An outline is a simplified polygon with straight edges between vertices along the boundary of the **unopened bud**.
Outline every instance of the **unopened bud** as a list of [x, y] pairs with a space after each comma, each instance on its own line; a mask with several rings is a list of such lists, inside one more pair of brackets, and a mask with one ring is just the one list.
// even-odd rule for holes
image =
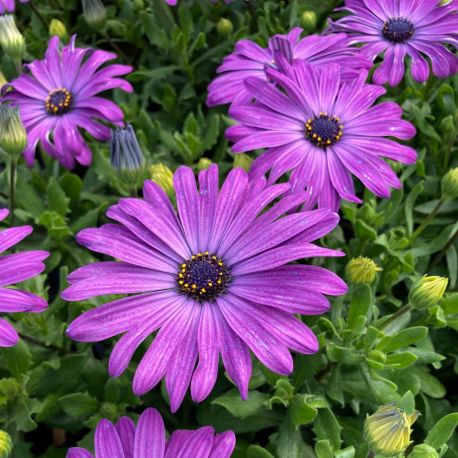
[[145, 7], [145, 5], [144, 0], [133, 0], [133, 4], [134, 10], [139, 11], [144, 9]]
[[304, 29], [308, 31], [315, 29], [315, 28], [317, 24], [317, 17], [315, 12], [313, 11], [304, 11], [301, 16], [301, 24]]
[[425, 444], [416, 445], [408, 456], [408, 458], [439, 458], [439, 453], [432, 447], [427, 444], [423, 443]]
[[173, 179], [173, 173], [171, 169], [166, 165], [162, 163], [158, 163], [160, 164], [155, 164], [150, 167], [150, 178], [164, 190], [169, 197], [172, 197], [174, 194]]
[[442, 197], [446, 199], [453, 199], [458, 198], [458, 167], [449, 170], [443, 177], [441, 183], [442, 193]]
[[208, 169], [212, 163], [212, 162], [210, 159], [203, 157], [199, 159], [197, 166], [199, 171]]
[[57, 19], [52, 19], [49, 26], [49, 33], [50, 37], [57, 36], [58, 36], [61, 41], [67, 41], [68, 39], [68, 33], [64, 23]]
[[226, 37], [231, 35], [233, 31], [233, 25], [231, 21], [225, 18], [221, 18], [218, 22], [216, 26], [217, 31], [220, 36]]
[[236, 154], [234, 157], [234, 168], [236, 167], [240, 167], [247, 171], [249, 170], [253, 161], [248, 155], [242, 153], [240, 154]]
[[3, 73], [3, 72], [0, 71], [0, 91], [2, 87], [2, 86], [8, 82], [6, 78]]
[[97, 29], [101, 29], [105, 26], [106, 20], [106, 9], [104, 5], [101, 0], [82, 0], [83, 13], [86, 21], [92, 28]]
[[409, 302], [415, 307], [419, 309], [424, 309], [433, 307], [439, 304], [443, 297], [448, 284], [448, 278], [437, 276], [431, 276], [425, 275], [414, 282], [409, 293]]
[[25, 41], [23, 36], [20, 32], [17, 27], [13, 16], [9, 14], [7, 15], [0, 16], [0, 44], [4, 52], [11, 57], [15, 59], [21, 59], [24, 54], [25, 50]]
[[2, 430], [0, 430], [0, 458], [7, 458], [10, 456], [13, 446], [12, 441], [10, 435], [6, 432]]
[[347, 277], [350, 283], [357, 285], [360, 284], [369, 284], [373, 283], [376, 277], [377, 272], [382, 270], [372, 259], [365, 257], [361, 257], [354, 258], [347, 264], [346, 271]]
[[25, 149], [27, 142], [27, 136], [26, 131], [20, 119], [17, 108], [14, 108], [9, 105], [0, 105], [0, 148], [4, 150], [8, 154], [15, 156], [19, 156]]

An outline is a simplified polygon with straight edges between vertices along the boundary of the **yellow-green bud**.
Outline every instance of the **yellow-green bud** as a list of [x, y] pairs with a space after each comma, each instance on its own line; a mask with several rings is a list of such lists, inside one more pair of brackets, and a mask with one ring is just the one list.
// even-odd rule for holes
[[101, 0], [82, 0], [83, 13], [86, 21], [92, 28], [96, 29], [100, 29], [104, 28], [106, 21], [106, 9], [104, 5]]
[[357, 285], [360, 284], [369, 284], [373, 283], [376, 277], [377, 272], [382, 270], [372, 259], [365, 257], [361, 257], [354, 258], [347, 264], [346, 271], [347, 277], [350, 283]]
[[7, 458], [10, 456], [13, 446], [12, 441], [10, 435], [6, 432], [2, 430], [0, 430], [0, 458]]
[[234, 164], [233, 162], [234, 167], [240, 167], [247, 171], [249, 170], [253, 161], [248, 155], [241, 153], [243, 154], [236, 154], [234, 157]]
[[448, 115], [442, 119], [440, 123], [441, 129], [445, 132], [449, 133], [453, 133], [454, 132], [456, 127], [455, 124], [454, 118], [452, 115]]
[[216, 26], [217, 31], [220, 36], [226, 37], [231, 35], [233, 31], [233, 25], [231, 21], [225, 18], [221, 18], [218, 22]]
[[369, 351], [367, 355], [368, 358], [381, 363], [385, 363], [386, 359], [386, 354], [383, 352], [379, 350], [374, 349], [370, 351]]
[[49, 25], [49, 33], [50, 37], [57, 36], [58, 36], [61, 41], [67, 41], [68, 37], [68, 33], [64, 23], [57, 19], [52, 19]]
[[133, 4], [134, 10], [139, 11], [144, 9], [145, 7], [144, 0], [133, 0]]
[[446, 199], [451, 199], [458, 198], [458, 167], [449, 170], [443, 177], [441, 183], [442, 193], [442, 197]]
[[25, 50], [25, 40], [23, 36], [18, 29], [15, 22], [13, 15], [8, 14], [0, 16], [0, 44], [4, 52], [11, 57], [15, 59], [21, 59], [24, 54]]
[[415, 422], [419, 414], [416, 410], [412, 414], [408, 414], [399, 408], [397, 404], [394, 402], [382, 406], [373, 414], [366, 417], [364, 425], [364, 436], [369, 445], [374, 453], [386, 456], [393, 456], [403, 452], [411, 443], [410, 438], [412, 430], [411, 425]]
[[26, 131], [20, 119], [17, 108], [14, 108], [8, 105], [0, 105], [0, 148], [12, 156], [19, 156], [25, 149], [27, 142], [27, 136]]
[[313, 11], [304, 11], [301, 16], [301, 24], [304, 29], [308, 31], [312, 30], [316, 27], [317, 23], [317, 17], [315, 12]]
[[408, 456], [408, 458], [439, 458], [439, 453], [432, 447], [427, 444], [423, 443], [425, 444], [416, 445]]
[[166, 193], [169, 197], [173, 197], [174, 193], [173, 180], [173, 173], [171, 169], [165, 164], [159, 163], [160, 164], [155, 164], [150, 167], [150, 174], [151, 180], [160, 186]]
[[425, 275], [414, 282], [409, 293], [409, 302], [415, 307], [419, 309], [424, 309], [436, 306], [442, 299], [448, 284], [448, 278], [437, 276], [431, 276]]
[[0, 88], [1, 90], [2, 86], [8, 82], [6, 78], [3, 73], [3, 72], [0, 71]]
[[203, 157], [201, 158], [200, 158], [198, 162], [197, 167], [199, 171], [208, 169], [212, 163], [212, 162], [210, 159]]

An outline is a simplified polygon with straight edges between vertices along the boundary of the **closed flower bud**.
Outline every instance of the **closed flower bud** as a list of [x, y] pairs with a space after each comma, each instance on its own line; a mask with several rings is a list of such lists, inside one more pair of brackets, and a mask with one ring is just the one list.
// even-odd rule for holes
[[361, 257], [354, 258], [347, 264], [346, 271], [347, 277], [350, 283], [357, 285], [360, 284], [369, 284], [373, 283], [376, 277], [376, 273], [382, 270], [372, 259], [365, 257]]
[[155, 164], [150, 167], [150, 178], [164, 190], [169, 197], [174, 196], [173, 177], [173, 173], [171, 169], [166, 165], [162, 163], [158, 163], [160, 164]]
[[197, 165], [199, 171], [208, 169], [208, 168], [212, 163], [212, 161], [210, 159], [203, 157], [204, 158], [200, 158]]
[[433, 307], [439, 304], [444, 294], [448, 284], [448, 278], [437, 276], [431, 276], [425, 275], [413, 283], [409, 293], [409, 301], [415, 308], [422, 309]]
[[54, 36], [58, 36], [59, 37], [61, 41], [67, 41], [68, 37], [68, 33], [64, 23], [57, 19], [52, 19], [49, 26], [49, 33], [50, 37]]
[[415, 446], [412, 451], [408, 456], [408, 458], [439, 458], [439, 453], [432, 447], [427, 444], [421, 444]]
[[232, 34], [233, 30], [233, 25], [231, 21], [225, 18], [221, 18], [218, 22], [216, 26], [217, 31], [219, 35], [224, 37], [229, 36]]
[[448, 115], [442, 119], [440, 123], [440, 125], [443, 131], [448, 133], [452, 133], [454, 132], [456, 127], [455, 124], [454, 116], [450, 115]]
[[8, 82], [6, 78], [3, 73], [3, 72], [0, 71], [0, 88], [1, 90], [2, 86]]
[[317, 23], [317, 17], [315, 12], [313, 11], [304, 11], [301, 16], [301, 24], [304, 29], [309, 30], [307, 31], [312, 30], [316, 27]]
[[412, 414], [408, 414], [399, 408], [395, 402], [381, 406], [374, 414], [366, 417], [364, 425], [364, 436], [374, 453], [386, 456], [393, 456], [403, 452], [410, 445], [411, 427], [418, 417], [418, 412], [414, 411]]
[[106, 9], [104, 5], [101, 0], [82, 0], [83, 13], [86, 21], [92, 28], [96, 29], [100, 29], [105, 26], [106, 18]]
[[26, 131], [20, 119], [18, 110], [8, 105], [0, 105], [0, 148], [12, 156], [19, 156], [25, 149], [27, 142], [27, 136]]
[[6, 15], [0, 16], [0, 44], [4, 52], [11, 57], [15, 59], [21, 59], [25, 51], [25, 41], [23, 36], [20, 32], [16, 26], [15, 20], [13, 15], [8, 14]]
[[133, 4], [134, 10], [139, 11], [144, 9], [145, 7], [145, 5], [144, 0], [133, 0]]
[[250, 168], [253, 161], [248, 155], [241, 153], [243, 154], [236, 154], [234, 157], [234, 167], [238, 167], [243, 168], [247, 172]]
[[443, 177], [441, 182], [442, 194], [443, 198], [447, 199], [451, 199], [458, 198], [458, 167], [448, 171]]
[[143, 154], [134, 130], [129, 123], [125, 128], [118, 127], [112, 130], [110, 148], [111, 146], [111, 163], [114, 168], [118, 170], [122, 170], [135, 171], [140, 169], [143, 163]]
[[10, 456], [13, 446], [12, 441], [10, 435], [6, 432], [2, 430], [0, 430], [0, 458], [7, 458]]

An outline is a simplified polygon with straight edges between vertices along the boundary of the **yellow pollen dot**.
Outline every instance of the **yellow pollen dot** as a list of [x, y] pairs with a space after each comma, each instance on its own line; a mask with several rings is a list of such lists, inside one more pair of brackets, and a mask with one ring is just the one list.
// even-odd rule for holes
[[183, 285], [184, 283], [183, 279], [182, 281], [181, 279], [179, 282], [180, 285]]
[[214, 285], [210, 282], [208, 282], [208, 286], [211, 287]]
[[197, 287], [196, 283], [195, 285], [194, 283], [192, 286], [193, 289], [196, 289]]
[[205, 287], [204, 289], [203, 287], [201, 290], [201, 293], [205, 293], [206, 291]]

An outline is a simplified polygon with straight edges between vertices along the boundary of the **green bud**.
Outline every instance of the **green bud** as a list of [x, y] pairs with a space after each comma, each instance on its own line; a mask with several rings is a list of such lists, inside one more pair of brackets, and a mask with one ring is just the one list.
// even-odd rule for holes
[[439, 455], [437, 451], [432, 447], [427, 444], [423, 443], [425, 444], [416, 445], [408, 456], [408, 458], [439, 458]]
[[135, 11], [139, 11], [144, 9], [145, 7], [144, 0], [133, 0], [133, 6]]
[[23, 36], [18, 29], [15, 22], [13, 15], [8, 14], [6, 15], [0, 16], [0, 44], [4, 52], [12, 58], [20, 60], [23, 56], [25, 51], [25, 41]]
[[397, 403], [393, 402], [379, 407], [375, 413], [366, 417], [364, 425], [364, 434], [365, 440], [369, 443], [371, 450], [377, 454], [388, 456], [394, 456], [404, 451], [411, 443], [410, 438], [412, 432], [411, 425], [415, 422], [419, 414], [416, 410], [412, 414], [408, 414], [399, 408]]
[[308, 31], [315, 29], [315, 28], [317, 24], [317, 17], [315, 12], [313, 11], [304, 11], [301, 16], [301, 24], [304, 29]]
[[458, 167], [449, 170], [443, 177], [441, 183], [442, 193], [442, 197], [446, 199], [453, 199], [458, 198]]
[[201, 158], [200, 158], [198, 162], [197, 167], [199, 171], [208, 169], [212, 162], [210, 159], [203, 157]]
[[100, 412], [104, 418], [106, 418], [113, 421], [114, 420], [118, 417], [117, 405], [113, 403], [108, 402], [104, 402], [101, 407]]
[[171, 169], [166, 165], [162, 163], [158, 163], [160, 164], [155, 164], [150, 167], [150, 178], [164, 190], [169, 197], [173, 197], [174, 193], [173, 180], [173, 173]]
[[10, 456], [13, 446], [12, 440], [10, 436], [6, 431], [0, 430], [0, 458], [7, 458]]
[[233, 30], [233, 25], [231, 21], [225, 18], [221, 18], [218, 22], [216, 26], [217, 31], [220, 36], [225, 37], [229, 36], [232, 34]]
[[0, 105], [0, 148], [12, 156], [19, 156], [25, 149], [27, 142], [27, 136], [26, 131], [20, 119], [17, 108], [14, 108], [8, 105]]
[[440, 125], [441, 129], [445, 132], [448, 133], [452, 133], [456, 130], [455, 121], [453, 115], [448, 115], [441, 120]]
[[377, 272], [382, 270], [372, 259], [365, 257], [361, 257], [354, 258], [347, 264], [346, 271], [347, 277], [350, 283], [357, 285], [360, 284], [369, 284], [373, 283], [376, 277]]
[[234, 157], [234, 168], [238, 167], [243, 168], [247, 172], [250, 168], [253, 161], [248, 155], [242, 153], [240, 154], [236, 154]]
[[92, 28], [96, 29], [100, 29], [104, 28], [106, 21], [106, 9], [104, 5], [101, 0], [82, 0], [83, 13], [86, 21]]
[[57, 36], [58, 36], [61, 41], [67, 41], [68, 39], [68, 33], [64, 23], [57, 19], [52, 19], [49, 26], [49, 33], [50, 37]]
[[415, 307], [419, 309], [424, 309], [433, 307], [439, 304], [444, 294], [448, 284], [448, 278], [437, 276], [431, 276], [425, 275], [414, 282], [409, 293], [409, 302]]
[[374, 350], [369, 351], [367, 355], [368, 358], [377, 362], [384, 363], [386, 362], [386, 354], [383, 352], [379, 350], [374, 349]]

